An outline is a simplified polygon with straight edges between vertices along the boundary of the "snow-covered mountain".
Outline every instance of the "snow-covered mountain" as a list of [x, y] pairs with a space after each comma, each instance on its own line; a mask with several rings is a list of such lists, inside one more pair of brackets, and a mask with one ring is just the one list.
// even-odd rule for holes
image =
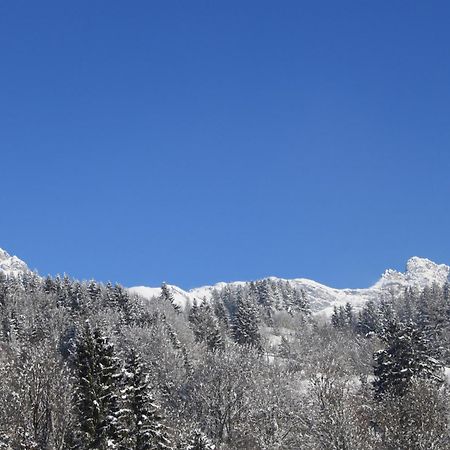
[[[303, 290], [311, 304], [312, 312], [330, 315], [334, 306], [339, 306], [349, 302], [356, 308], [360, 307], [369, 300], [390, 296], [403, 290], [407, 287], [414, 287], [423, 288], [434, 283], [442, 285], [449, 280], [450, 266], [443, 264], [437, 264], [425, 258], [413, 257], [407, 261], [405, 273], [390, 269], [383, 274], [377, 283], [368, 288], [360, 289], [336, 289], [305, 278], [286, 280], [271, 277], [275, 280], [289, 281], [295, 288]], [[234, 282], [232, 283], [219, 283], [213, 286], [205, 286], [186, 291], [176, 286], [169, 286], [177, 303], [182, 307], [192, 303], [195, 297], [199, 302], [203, 299], [210, 300], [213, 289], [221, 290], [228, 285], [241, 285], [245, 282]], [[130, 292], [137, 294], [147, 299], [151, 299], [160, 295], [161, 289], [142, 286], [129, 288]]]
[[15, 256], [11, 256], [5, 251], [0, 248], [0, 273], [9, 276], [16, 276], [20, 274], [25, 272], [29, 272], [29, 269], [25, 262]]
[[[403, 290], [408, 286], [422, 288], [436, 283], [442, 285], [449, 280], [450, 266], [443, 264], [437, 264], [425, 258], [413, 257], [407, 261], [405, 273], [390, 269], [386, 270], [379, 280], [372, 287], [360, 289], [336, 289], [305, 278], [298, 278], [289, 280], [271, 277], [275, 281], [279, 280], [287, 281], [294, 287], [305, 292], [314, 313], [331, 314], [334, 306], [340, 306], [349, 301], [356, 308], [360, 307], [369, 300], [390, 296]], [[175, 286], [169, 285], [176, 302], [183, 308], [195, 299], [199, 302], [211, 299], [213, 290], [221, 290], [228, 286], [243, 285], [247, 282], [238, 281], [230, 283], [221, 282], [211, 286], [204, 286], [187, 291]], [[26, 263], [17, 257], [10, 255], [0, 248], [0, 273], [9, 276], [16, 276], [22, 273], [30, 271]], [[147, 299], [152, 299], [160, 295], [161, 291], [160, 287], [152, 287], [139, 286], [129, 288], [129, 291]]]

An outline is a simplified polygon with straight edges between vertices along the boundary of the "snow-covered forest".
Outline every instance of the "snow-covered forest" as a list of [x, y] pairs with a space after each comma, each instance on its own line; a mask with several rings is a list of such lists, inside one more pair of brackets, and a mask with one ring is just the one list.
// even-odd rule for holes
[[120, 285], [80, 282], [67, 277], [41, 278], [29, 271], [0, 277], [0, 449], [232, 449], [315, 449], [450, 449], [448, 418], [450, 400], [445, 375], [445, 366], [450, 364], [450, 285], [430, 285], [422, 289], [408, 288], [398, 294], [368, 301], [362, 309], [355, 310], [350, 303], [336, 308], [329, 319], [310, 314], [309, 297], [286, 281], [262, 280], [213, 291], [211, 298], [180, 308], [167, 285], [162, 285], [161, 294], [151, 301], [131, 293]]

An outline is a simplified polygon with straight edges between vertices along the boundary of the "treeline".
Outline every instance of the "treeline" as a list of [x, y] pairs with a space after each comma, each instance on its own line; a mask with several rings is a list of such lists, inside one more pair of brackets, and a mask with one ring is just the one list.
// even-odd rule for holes
[[368, 301], [359, 312], [355, 313], [352, 306], [348, 302], [345, 306], [335, 307], [331, 320], [332, 325], [337, 329], [350, 331], [368, 337], [375, 335], [382, 337], [387, 334], [392, 327], [399, 326], [407, 326], [418, 331], [427, 342], [430, 350], [441, 361], [450, 366], [450, 285], [447, 283], [441, 286], [435, 284], [427, 286], [422, 289], [411, 287], [406, 288], [403, 293], [396, 295], [391, 294], [376, 301]]
[[450, 446], [447, 420], [449, 399], [444, 377], [446, 326], [441, 324], [440, 308], [449, 300], [445, 288], [432, 287], [426, 292], [366, 305], [358, 314], [349, 307], [336, 310], [331, 323], [312, 318], [305, 295], [286, 282], [270, 280], [234, 285], [212, 292], [212, 300], [199, 299], [184, 309], [177, 304], [168, 286], [163, 285], [160, 298], [149, 301], [132, 295], [120, 285], [81, 282], [65, 277], [41, 279], [31, 273], [18, 278], [0, 278], [0, 449], [121, 449], [233, 449], [264, 450], [299, 449], [444, 449]]

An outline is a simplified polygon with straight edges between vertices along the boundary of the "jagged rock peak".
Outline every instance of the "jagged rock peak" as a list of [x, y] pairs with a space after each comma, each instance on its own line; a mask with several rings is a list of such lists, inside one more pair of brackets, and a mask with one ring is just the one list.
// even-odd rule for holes
[[410, 281], [411, 282], [416, 282], [422, 284], [427, 284], [435, 282], [439, 284], [443, 284], [448, 280], [450, 272], [450, 267], [445, 264], [438, 264], [426, 258], [413, 257], [408, 260], [406, 274]]
[[405, 272], [399, 272], [392, 269], [386, 270], [378, 284], [395, 283], [407, 285], [422, 287], [428, 286], [434, 283], [441, 285], [448, 281], [450, 273], [450, 267], [445, 264], [438, 264], [428, 259], [415, 256], [411, 258], [407, 261]]
[[0, 248], [0, 273], [1, 273], [7, 276], [15, 276], [25, 272], [29, 272], [29, 269], [25, 262], [24, 262], [16, 256], [12, 256], [4, 250]]

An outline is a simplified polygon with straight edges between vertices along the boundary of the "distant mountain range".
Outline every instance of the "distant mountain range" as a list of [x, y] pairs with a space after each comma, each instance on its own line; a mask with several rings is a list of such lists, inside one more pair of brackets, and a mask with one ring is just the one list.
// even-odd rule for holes
[[[304, 291], [311, 305], [312, 312], [317, 313], [331, 314], [334, 306], [339, 306], [349, 302], [356, 308], [360, 307], [370, 299], [391, 296], [411, 286], [422, 288], [436, 283], [442, 285], [449, 279], [450, 267], [444, 264], [437, 264], [425, 258], [413, 257], [408, 260], [405, 272], [388, 269], [381, 277], [378, 282], [369, 288], [359, 289], [336, 289], [305, 278], [299, 278], [287, 280], [273, 277], [270, 279], [287, 281], [296, 288]], [[182, 306], [193, 302], [194, 298], [200, 301], [205, 298], [210, 300], [213, 289], [221, 290], [230, 285], [243, 285], [247, 282], [239, 282], [225, 283], [221, 282], [213, 286], [205, 286], [186, 291], [176, 286], [169, 286], [178, 304]], [[128, 289], [132, 292], [149, 299], [160, 295], [160, 288], [138, 286]]]
[[[437, 264], [427, 258], [413, 257], [407, 261], [405, 272], [399, 272], [391, 269], [387, 270], [373, 286], [361, 289], [336, 289], [305, 278], [299, 278], [287, 280], [271, 277], [275, 281], [280, 280], [287, 281], [295, 288], [304, 291], [314, 313], [322, 313], [328, 315], [332, 312], [334, 306], [339, 306], [349, 302], [356, 308], [360, 307], [369, 300], [390, 296], [403, 290], [407, 287], [423, 288], [434, 283], [442, 285], [449, 280], [450, 266], [443, 264]], [[221, 282], [211, 286], [204, 286], [186, 291], [176, 286], [168, 285], [176, 301], [182, 307], [191, 304], [195, 298], [200, 302], [204, 299], [209, 300], [214, 290], [220, 291], [229, 285], [235, 286], [244, 285], [248, 282], [239, 281], [230, 283]], [[0, 273], [9, 276], [16, 276], [29, 271], [28, 265], [16, 256], [12, 256], [0, 248]], [[160, 295], [161, 289], [157, 287], [136, 286], [129, 288], [129, 291], [150, 300]]]

